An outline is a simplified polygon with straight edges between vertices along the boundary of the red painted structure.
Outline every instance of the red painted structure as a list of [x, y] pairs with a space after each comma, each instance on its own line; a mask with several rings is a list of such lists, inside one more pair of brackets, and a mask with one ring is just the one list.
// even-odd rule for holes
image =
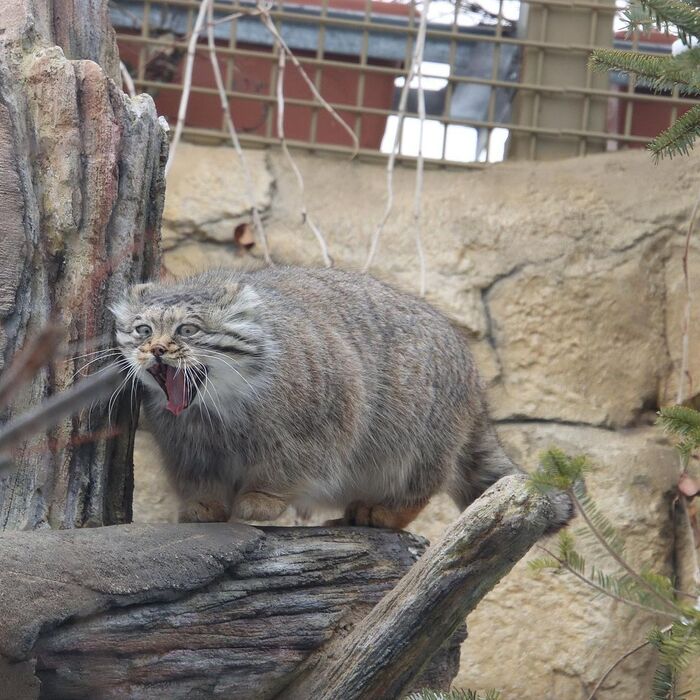
[[[628, 108], [633, 105], [631, 118], [630, 135], [646, 137], [650, 140], [664, 130], [670, 126], [674, 111], [676, 117], [681, 115], [690, 109], [689, 105], [668, 100], [664, 101], [655, 101], [623, 100], [613, 99], [609, 116], [609, 122], [608, 127], [611, 132], [624, 134]], [[642, 36], [640, 43], [640, 50], [648, 51], [655, 46], [664, 49], [662, 53], [670, 55], [671, 46], [677, 37], [661, 32], [653, 31]], [[615, 47], [624, 49], [631, 48], [632, 44], [626, 37], [626, 32], [622, 31], [615, 34]], [[635, 94], [669, 94], [667, 93], [654, 93], [648, 88], [636, 86]], [[627, 92], [627, 86], [618, 82], [614, 87], [621, 92]], [[633, 148], [645, 148], [645, 143], [630, 143], [626, 146]]]
[[[277, 60], [269, 46], [239, 42], [232, 57], [219, 53], [220, 68], [230, 90], [242, 94], [231, 98], [229, 102], [237, 129], [242, 134], [277, 137], [275, 87]], [[386, 116], [362, 113], [363, 107], [391, 110], [395, 79], [400, 73], [401, 64], [394, 61], [382, 61], [368, 57], [367, 63], [396, 69], [396, 73], [365, 73], [363, 91], [357, 112], [338, 110], [350, 127], [359, 130], [361, 147], [378, 150], [386, 127]], [[285, 108], [285, 130], [287, 138], [300, 141], [352, 146], [351, 138], [323, 107], [316, 108], [287, 102]], [[361, 71], [339, 66], [315, 66], [304, 62], [304, 58], [315, 58], [315, 52], [293, 49], [312, 81], [318, 79], [321, 94], [332, 104], [357, 106]], [[173, 87], [137, 86], [153, 94], [159, 112], [172, 124], [176, 123], [185, 61], [184, 53], [181, 49], [174, 64], [176, 71], [165, 79], [152, 63], [143, 77], [148, 81], [166, 82]], [[190, 99], [186, 122], [186, 126], [220, 130], [223, 124], [218, 95], [193, 92]], [[118, 42], [121, 57], [132, 74], [136, 75], [141, 51], [148, 52], [147, 62], [153, 56], [154, 48], [145, 49], [142, 42], [129, 40], [127, 31], [120, 28]], [[285, 71], [284, 90], [285, 98], [313, 100], [312, 93], [293, 64], [288, 59]], [[204, 46], [197, 52], [193, 73], [193, 87], [216, 88], [207, 50]], [[373, 1], [370, 8], [373, 15], [409, 16], [410, 7], [403, 4]], [[362, 19], [365, 11], [365, 0], [328, 0], [328, 10], [351, 10], [353, 18]], [[324, 52], [324, 59], [342, 63], [359, 63], [361, 58]], [[285, 10], [295, 4], [306, 6], [321, 6], [321, 0], [299, 0], [299, 3], [285, 2]], [[317, 111], [315, 140], [311, 135], [312, 114]], [[228, 45], [224, 42], [216, 42], [223, 51]], [[241, 55], [248, 50], [256, 55]]]

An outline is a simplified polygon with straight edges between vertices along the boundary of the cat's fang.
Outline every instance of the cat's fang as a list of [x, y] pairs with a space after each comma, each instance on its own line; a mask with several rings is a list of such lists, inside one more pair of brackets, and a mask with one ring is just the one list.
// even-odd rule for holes
[[190, 404], [196, 390], [196, 381], [187, 383], [185, 373], [180, 369], [164, 363], [158, 362], [148, 368], [148, 372], [155, 378], [159, 385], [163, 390], [167, 398], [166, 409], [178, 417]]

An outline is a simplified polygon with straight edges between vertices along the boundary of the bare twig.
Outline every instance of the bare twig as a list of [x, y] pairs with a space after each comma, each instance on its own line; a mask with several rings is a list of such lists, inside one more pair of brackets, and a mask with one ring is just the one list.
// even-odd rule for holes
[[65, 390], [54, 395], [35, 408], [17, 417], [0, 430], [0, 453], [6, 452], [29, 436], [42, 430], [55, 425], [63, 419], [77, 412], [85, 406], [98, 400], [110, 394], [120, 382], [121, 374], [116, 366], [110, 366]]
[[313, 221], [307, 210], [305, 199], [305, 187], [303, 177], [288, 148], [284, 130], [284, 110], [285, 106], [284, 93], [284, 80], [286, 60], [286, 52], [280, 47], [278, 58], [278, 67], [276, 91], [277, 95], [277, 130], [283, 152], [296, 177], [300, 193], [302, 219], [309, 227], [313, 233], [320, 247], [324, 262], [327, 267], [332, 267], [332, 260], [329, 254], [327, 244], [321, 231]]
[[[394, 200], [393, 185], [393, 176], [398, 148], [406, 115], [407, 102], [412, 80], [418, 69], [419, 61], [422, 57], [425, 43], [428, 15], [427, 11], [428, 0], [424, 6], [422, 13], [411, 62], [400, 97], [397, 113], [398, 120], [396, 133], [387, 165], [387, 199], [383, 215], [373, 234], [367, 259], [363, 271], [367, 272], [371, 267], [378, 245], [381, 234], [392, 212]], [[419, 256], [422, 256], [422, 246], [421, 244]], [[422, 188], [422, 169], [421, 176], [420, 188]]]
[[0, 379], [0, 407], [8, 405], [19, 388], [34, 377], [40, 368], [48, 364], [54, 356], [64, 336], [63, 328], [55, 324], [49, 323], [17, 353], [12, 362]]
[[265, 26], [267, 28], [295, 66], [314, 97], [331, 116], [348, 134], [352, 141], [354, 150], [351, 157], [354, 158], [359, 150], [359, 141], [357, 136], [351, 128], [338, 113], [325, 99], [318, 90], [302, 66], [297, 58], [288, 46], [277, 29], [269, 14], [267, 7], [258, 1], [258, 8], [260, 11], [261, 20]]
[[700, 205], [700, 196], [698, 196], [694, 205], [691, 215], [686, 236], [683, 256], [682, 261], [686, 299], [682, 329], [683, 333], [682, 344], [681, 366], [676, 401], [677, 404], [682, 404], [685, 398], [685, 385], [687, 379], [692, 388], [692, 379], [689, 374], [688, 368], [689, 348], [689, 339], [690, 321], [692, 301], [692, 292], [690, 282], [688, 266], [690, 247], [690, 243]]
[[[692, 377], [689, 372], [689, 341], [692, 300], [692, 292], [688, 266], [691, 240], [700, 206], [700, 196], [698, 196], [693, 207], [687, 230], [682, 261], [685, 293], [686, 297], [682, 327], [682, 340], [681, 363], [676, 400], [676, 404], [682, 404], [685, 399], [686, 380], [692, 392]], [[698, 555], [696, 538], [688, 507], [688, 500], [685, 495], [679, 494], [679, 499], [683, 512], [683, 516], [693, 563], [693, 569], [694, 583], [698, 592], [697, 600], [700, 604], [700, 559]], [[680, 479], [687, 471], [687, 461], [680, 457]]]
[[254, 225], [263, 250], [264, 259], [268, 264], [272, 264], [266, 234], [259, 211], [255, 203], [251, 173], [245, 155], [243, 151], [235, 128], [218, 61], [214, 39], [213, 10], [213, 0], [202, 0], [202, 4], [207, 10], [207, 36], [210, 60], [219, 94], [222, 110], [224, 114], [231, 140], [241, 165], [246, 194], [251, 212]]
[[192, 83], [192, 77], [197, 43], [203, 27], [209, 0], [202, 0], [192, 33], [188, 43], [187, 55], [183, 79], [183, 88], [178, 111], [177, 122], [175, 132], [170, 144], [168, 160], [166, 164], [164, 173], [166, 178], [172, 166], [177, 148], [183, 131]]
[[214, 26], [228, 22], [236, 20], [244, 16], [259, 16], [262, 12], [258, 9], [246, 9], [242, 8], [240, 11], [227, 15], [212, 22]]
[[425, 98], [424, 94], [422, 65], [423, 61], [425, 42], [425, 36], [430, 0], [425, 0], [422, 10], [421, 22], [418, 35], [415, 67], [418, 83], [418, 111], [420, 124], [419, 129], [418, 159], [416, 169], [416, 180], [413, 210], [416, 248], [419, 261], [420, 273], [419, 288], [421, 297], [425, 297], [426, 289], [426, 267], [422, 239], [422, 197], [424, 166], [423, 145], [424, 127], [426, 116]]
[[[644, 648], [650, 644], [649, 639], [639, 644], [622, 655], [610, 666], [597, 682], [591, 693], [586, 700], [594, 700], [597, 692], [607, 678], [612, 672], [618, 666], [626, 659], [638, 651]], [[669, 631], [672, 626], [668, 625], [660, 630], [661, 633], [665, 633]]]
[[132, 78], [125, 64], [120, 60], [120, 69], [123, 83], [126, 88], [129, 95], [132, 98], [136, 96], [136, 92], [134, 83]]

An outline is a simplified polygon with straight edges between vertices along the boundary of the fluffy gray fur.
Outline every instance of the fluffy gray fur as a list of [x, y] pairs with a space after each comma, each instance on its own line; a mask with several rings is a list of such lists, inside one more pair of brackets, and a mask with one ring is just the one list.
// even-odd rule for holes
[[[192, 504], [221, 503], [222, 513], [210, 517], [274, 518], [286, 503], [305, 511], [319, 507], [343, 508], [350, 523], [358, 503], [391, 511], [418, 510], [438, 491], [446, 491], [461, 510], [502, 476], [519, 470], [502, 450], [489, 418], [484, 390], [467, 343], [449, 321], [433, 307], [368, 276], [339, 270], [276, 267], [250, 271], [216, 270], [173, 282], [138, 285], [115, 309], [118, 346], [145, 388], [145, 409], [161, 449], [169, 477], [182, 502], [181, 519], [206, 519]], [[160, 361], [181, 368], [189, 385], [200, 383], [189, 406], [178, 416], [165, 409], [166, 393], [146, 369], [158, 361], [152, 352], [156, 339], [166, 350]], [[571, 503], [564, 497], [555, 499], [557, 514], [552, 530], [564, 525], [572, 517]], [[271, 508], [245, 508], [245, 495], [253, 493], [272, 497]], [[362, 524], [386, 524], [386, 520], [366, 517]], [[144, 325], [153, 330], [144, 340]]]

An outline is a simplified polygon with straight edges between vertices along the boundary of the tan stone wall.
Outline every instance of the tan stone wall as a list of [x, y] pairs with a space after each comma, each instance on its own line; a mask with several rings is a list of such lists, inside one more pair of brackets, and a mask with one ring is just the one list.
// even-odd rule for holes
[[[528, 469], [536, 466], [538, 453], [552, 445], [592, 456], [598, 466], [589, 479], [590, 492], [628, 538], [628, 559], [672, 573], [674, 533], [670, 507], [677, 466], [675, 455], [652, 425], [655, 407], [672, 400], [677, 382], [683, 300], [680, 258], [684, 232], [697, 188], [698, 156], [654, 166], [644, 152], [630, 152], [548, 163], [501, 164], [482, 171], [427, 171], [425, 178], [424, 234], [428, 268], [428, 298], [465, 328], [489, 385], [493, 413], [508, 451]], [[652, 620], [604, 597], [595, 599], [570, 576], [533, 576], [522, 562], [489, 596], [469, 620], [470, 635], [464, 646], [457, 686], [502, 689], [505, 697], [523, 700], [585, 700], [599, 677], [621, 653], [643, 640]], [[243, 190], [233, 151], [184, 144], [179, 149], [166, 200], [164, 239], [166, 269], [175, 274], [246, 261], [250, 254], [233, 248], [233, 229], [245, 220]], [[369, 238], [383, 212], [386, 174], [380, 166], [302, 155], [297, 158], [306, 182], [309, 209], [325, 233], [337, 265], [359, 268], [365, 259]], [[257, 205], [262, 208], [274, 259], [290, 263], [319, 264], [321, 259], [312, 235], [301, 221], [298, 192], [292, 173], [276, 152], [251, 152]], [[395, 178], [395, 210], [382, 238], [374, 274], [409, 290], [417, 290], [418, 278], [412, 227], [413, 171], [399, 168]], [[170, 503], [152, 463], [148, 434], [141, 434], [137, 454], [137, 520], [166, 519]], [[647, 696], [654, 655], [647, 650], [632, 657], [607, 680], [598, 700], [635, 700]], [[433, 540], [457, 510], [439, 497], [414, 527]], [[691, 373], [700, 383], [700, 352], [691, 352]], [[697, 348], [700, 309], [696, 308], [690, 348]], [[693, 247], [693, 279], [700, 280], [700, 256]]]

